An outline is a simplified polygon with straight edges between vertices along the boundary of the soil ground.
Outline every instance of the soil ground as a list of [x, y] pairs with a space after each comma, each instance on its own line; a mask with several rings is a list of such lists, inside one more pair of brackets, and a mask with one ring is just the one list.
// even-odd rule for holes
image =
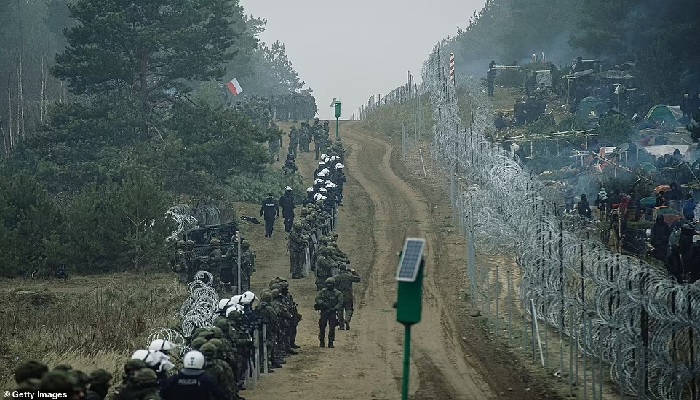
[[[347, 150], [345, 201], [339, 212], [339, 247], [347, 253], [354, 267], [362, 276], [363, 282], [355, 286], [356, 310], [350, 331], [336, 331], [336, 349], [318, 348], [317, 316], [312, 307], [316, 291], [312, 277], [290, 281], [290, 288], [304, 316], [299, 328], [297, 343], [302, 346], [299, 355], [291, 357], [283, 368], [261, 378], [256, 389], [246, 390], [243, 394], [248, 400], [304, 398], [309, 399], [396, 399], [400, 397], [402, 368], [404, 327], [395, 320], [396, 282], [394, 278], [400, 250], [406, 237], [425, 237], [427, 242], [422, 321], [412, 328], [410, 399], [538, 399], [559, 397], [521, 364], [513, 353], [493, 339], [479, 318], [474, 318], [465, 298], [466, 278], [464, 239], [452, 225], [449, 198], [441, 188], [442, 180], [409, 171], [402, 164], [394, 147], [378, 134], [365, 131], [358, 122], [342, 121], [340, 135]], [[253, 277], [253, 287], [259, 290], [276, 276], [290, 276], [285, 234], [279, 221], [272, 239], [265, 239], [261, 225], [244, 230], [257, 251], [257, 271]], [[312, 153], [299, 153], [298, 162], [302, 176], [309, 182], [316, 163]], [[257, 207], [242, 205], [239, 213], [243, 215], [257, 213]]]
[[[485, 320], [479, 317], [467, 296], [466, 249], [464, 237], [452, 223], [452, 212], [442, 173], [432, 167], [425, 152], [425, 175], [415, 147], [405, 162], [401, 161], [400, 146], [394, 146], [381, 134], [366, 131], [359, 122], [343, 121], [340, 125], [340, 135], [347, 151], [345, 160], [347, 180], [344, 205], [340, 208], [338, 229], [340, 249], [346, 252], [364, 281], [355, 285], [355, 314], [349, 331], [337, 331], [335, 349], [318, 347], [318, 315], [312, 308], [316, 293], [313, 276], [290, 281], [290, 289], [303, 316], [298, 333], [299, 355], [289, 357], [283, 368], [261, 378], [256, 386], [241, 393], [247, 400], [399, 399], [401, 390], [404, 327], [396, 321], [396, 283], [394, 276], [405, 237], [424, 237], [427, 241], [422, 320], [412, 328], [410, 398], [414, 400], [431, 399], [451, 400], [474, 399], [557, 399], [562, 397], [549, 387], [551, 382], [492, 334]], [[287, 236], [279, 219], [272, 238], [265, 238], [263, 225], [244, 224], [241, 229], [257, 255], [256, 271], [252, 277], [253, 290], [258, 293], [276, 276], [289, 277], [289, 255], [287, 251]], [[51, 290], [66, 293], [88, 291], [92, 288], [115, 285], [115, 278], [87, 277], [72, 277], [68, 282], [57, 283]], [[312, 153], [299, 153], [298, 165], [306, 183], [311, 183], [313, 170], [317, 163]], [[259, 204], [237, 204], [237, 215], [258, 216]], [[5, 282], [0, 287], [9, 292], [16, 286], [16, 282]], [[138, 280], [138, 276], [119, 276], [124, 280]], [[166, 274], [157, 279], [172, 281]], [[29, 289], [41, 284], [31, 282]], [[280, 124], [287, 131], [289, 124]]]

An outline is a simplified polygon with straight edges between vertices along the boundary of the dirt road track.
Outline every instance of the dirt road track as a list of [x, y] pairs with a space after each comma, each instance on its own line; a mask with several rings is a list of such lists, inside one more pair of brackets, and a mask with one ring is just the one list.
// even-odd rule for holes
[[[339, 243], [363, 278], [362, 284], [355, 286], [356, 310], [351, 331], [337, 331], [336, 349], [319, 349], [317, 337], [317, 316], [312, 308], [315, 291], [312, 277], [291, 281], [291, 289], [304, 317], [299, 329], [298, 343], [302, 345], [301, 354], [290, 358], [285, 366], [271, 375], [263, 377], [257, 389], [241, 393], [249, 400], [300, 399], [400, 399], [404, 328], [397, 321], [393, 305], [396, 299], [395, 273], [398, 262], [398, 254], [406, 237], [426, 237], [427, 244], [422, 322], [412, 329], [411, 399], [471, 400], [505, 398], [535, 398], [522, 393], [503, 393], [506, 387], [515, 386], [511, 376], [482, 376], [491, 372], [488, 356], [465, 354], [463, 332], [456, 317], [457, 295], [445, 297], [445, 287], [456, 287], [460, 282], [445, 283], [440, 280], [452, 266], [439, 256], [445, 252], [432, 210], [433, 205], [424, 195], [398, 176], [392, 168], [392, 147], [388, 142], [362, 130], [357, 123], [345, 122], [341, 125], [341, 136], [348, 153], [346, 160], [348, 180], [344, 207], [340, 208]], [[253, 287], [260, 287], [277, 275], [288, 276], [288, 264], [283, 233], [267, 241], [270, 245], [258, 251], [261, 267], [254, 276]], [[315, 162], [312, 154], [301, 154], [298, 160], [301, 174], [309, 181]], [[491, 346], [485, 338], [473, 345], [479, 347]], [[496, 369], [500, 372], [512, 368], [504, 364]], [[255, 244], [266, 241], [255, 237]]]

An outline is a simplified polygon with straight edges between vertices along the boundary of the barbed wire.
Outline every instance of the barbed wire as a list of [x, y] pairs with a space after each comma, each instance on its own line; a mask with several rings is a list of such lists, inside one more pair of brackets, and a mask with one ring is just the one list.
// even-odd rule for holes
[[433, 131], [432, 156], [459, 183], [454, 189], [453, 206], [468, 238], [473, 238], [476, 249], [482, 254], [513, 253], [523, 273], [519, 293], [524, 305], [533, 300], [538, 318], [567, 335], [574, 336], [581, 350], [610, 364], [610, 375], [627, 394], [638, 395], [647, 394], [659, 399], [678, 399], [698, 393], [700, 370], [700, 289], [697, 284], [679, 284], [663, 269], [635, 258], [611, 252], [598, 241], [581, 235], [582, 225], [563, 215], [551, 201], [554, 192], [526, 171], [510, 153], [489, 141], [488, 137], [494, 130], [492, 123], [493, 108], [476, 81], [463, 79], [470, 99], [472, 121], [466, 125], [460, 120], [455, 88], [447, 83], [447, 57], [438, 45], [423, 66], [423, 89], [429, 93], [433, 109]]
[[201, 327], [211, 327], [217, 315], [216, 312], [219, 299], [217, 292], [213, 287], [214, 277], [209, 271], [199, 271], [195, 274], [193, 282], [188, 283], [189, 294], [188, 298], [184, 301], [180, 311], [180, 316], [182, 332], [185, 337], [190, 337], [196, 328]]

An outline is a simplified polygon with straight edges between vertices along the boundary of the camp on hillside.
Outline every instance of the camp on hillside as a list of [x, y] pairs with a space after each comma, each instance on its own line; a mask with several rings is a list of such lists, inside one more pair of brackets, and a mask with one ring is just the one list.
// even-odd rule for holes
[[659, 105], [652, 106], [644, 118], [644, 122], [655, 125], [676, 126], [680, 124], [679, 119], [683, 116], [678, 106]]

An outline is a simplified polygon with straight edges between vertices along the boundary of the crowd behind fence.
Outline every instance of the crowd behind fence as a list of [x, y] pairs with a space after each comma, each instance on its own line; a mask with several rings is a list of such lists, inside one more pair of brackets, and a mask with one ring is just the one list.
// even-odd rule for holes
[[[571, 229], [557, 206], [549, 200], [544, 184], [523, 169], [517, 158], [486, 138], [485, 132], [492, 130], [492, 107], [477, 81], [461, 81], [469, 95], [472, 119], [467, 124], [460, 120], [455, 88], [449, 81], [448, 56], [437, 46], [423, 66], [423, 90], [429, 94], [433, 109], [433, 129], [432, 156], [448, 175], [455, 220], [467, 237], [469, 291], [472, 299], [486, 314], [497, 334], [506, 333], [510, 341], [518, 340], [541, 363], [568, 384], [572, 393], [586, 398], [603, 399], [605, 383], [611, 379], [618, 384], [615, 393], [621, 398], [632, 396], [642, 399], [700, 399], [700, 330], [698, 315], [700, 311], [700, 291], [697, 284], [679, 284], [664, 270], [639, 259], [610, 251], [596, 238], [589, 238]], [[498, 254], [516, 255], [515, 267], [484, 262], [486, 257]]]

